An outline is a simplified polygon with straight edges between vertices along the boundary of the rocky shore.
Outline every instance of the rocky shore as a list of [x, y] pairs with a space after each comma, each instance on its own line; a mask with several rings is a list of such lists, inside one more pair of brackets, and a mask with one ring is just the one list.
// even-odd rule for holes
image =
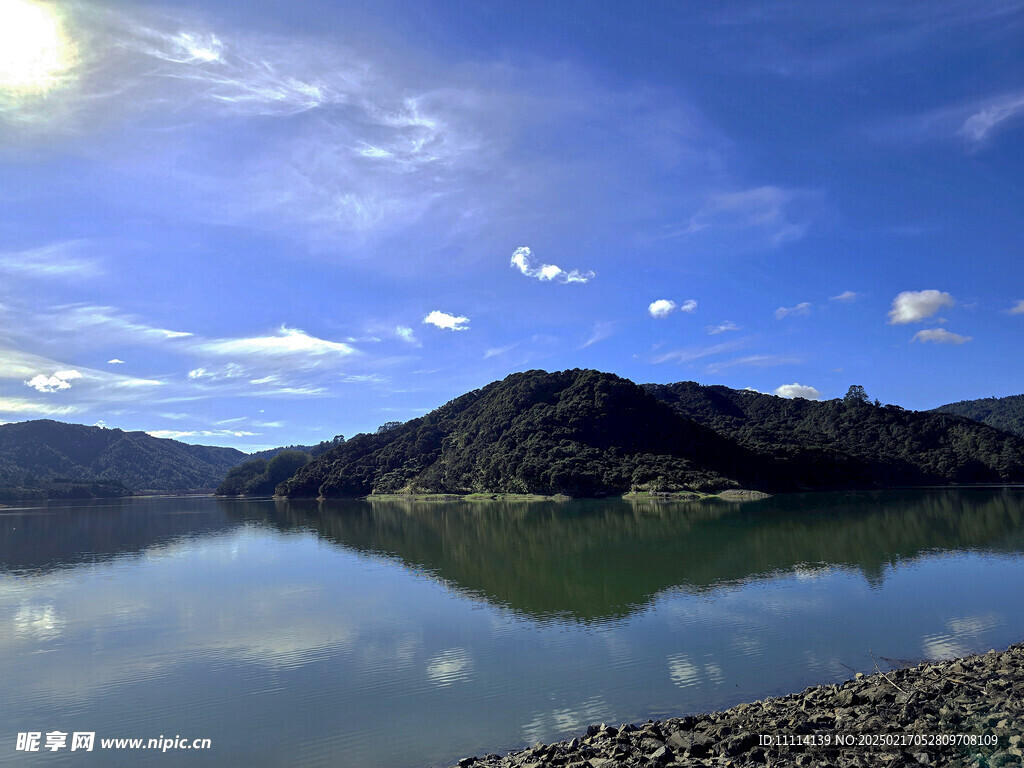
[[982, 768], [1024, 765], [1024, 642], [1003, 651], [861, 676], [841, 684], [812, 687], [800, 693], [739, 705], [726, 711], [630, 725], [594, 725], [571, 741], [533, 747], [504, 756], [469, 757], [459, 761], [459, 768], [672, 768], [704, 766], [790, 766], [821, 768], [931, 766], [975, 766]]

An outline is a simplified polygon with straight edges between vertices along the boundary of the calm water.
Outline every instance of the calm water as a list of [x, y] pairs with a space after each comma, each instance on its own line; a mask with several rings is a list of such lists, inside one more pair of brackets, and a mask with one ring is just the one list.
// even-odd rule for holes
[[[779, 496], [762, 502], [632, 503], [622, 501], [553, 503], [296, 503], [202, 499], [144, 499], [0, 511], [0, 765], [419, 768], [568, 735], [592, 722], [622, 722], [711, 709], [851, 676], [851, 669], [871, 671], [871, 657], [916, 660], [983, 651], [1024, 640], [1024, 489]], [[210, 737], [209, 752], [93, 751], [26, 754], [14, 750], [17, 731], [95, 731], [99, 737]]]

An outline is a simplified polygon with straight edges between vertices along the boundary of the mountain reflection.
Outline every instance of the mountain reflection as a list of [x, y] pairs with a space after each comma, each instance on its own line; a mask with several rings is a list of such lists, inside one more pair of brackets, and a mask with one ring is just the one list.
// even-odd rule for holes
[[881, 586], [887, 567], [937, 551], [974, 550], [1008, 553], [1024, 550], [1024, 492], [1018, 489], [967, 489], [959, 490], [787, 495], [738, 505], [715, 500], [696, 502], [638, 502], [619, 500], [556, 502], [438, 502], [391, 501], [369, 502], [221, 502], [226, 519], [257, 521], [280, 530], [307, 529], [329, 542], [364, 553], [397, 558], [405, 567], [430, 573], [455, 588], [534, 619], [559, 618], [590, 622], [625, 617], [665, 590], [675, 588], [698, 592], [790, 571], [806, 578], [827, 567], [858, 570], [873, 586]]

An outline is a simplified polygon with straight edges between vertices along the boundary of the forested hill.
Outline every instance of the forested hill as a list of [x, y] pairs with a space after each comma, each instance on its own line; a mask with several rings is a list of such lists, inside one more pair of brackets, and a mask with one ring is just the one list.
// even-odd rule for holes
[[705, 387], [692, 383], [641, 386], [613, 375], [590, 370], [556, 372], [532, 371], [515, 374], [458, 398], [423, 417], [373, 435], [358, 435], [305, 465], [276, 490], [289, 497], [348, 496], [388, 493], [451, 493], [496, 492], [594, 496], [638, 490], [718, 490], [739, 485], [764, 490], [890, 486], [956, 482], [1003, 482], [1024, 480], [1024, 440], [958, 416], [906, 411], [899, 407], [871, 405], [865, 397], [819, 402], [786, 399], [722, 387]]
[[168, 439], [155, 438], [143, 432], [132, 432], [45, 420], [35, 420], [0, 425], [0, 497], [11, 498], [105, 495], [123, 495], [129, 491], [166, 491], [212, 489], [221, 481], [229, 469], [247, 455], [233, 448], [192, 445]]
[[279, 493], [292, 497], [349, 496], [386, 493], [453, 493], [496, 492], [597, 496], [640, 488], [661, 490], [729, 488], [761, 469], [745, 449], [684, 417], [628, 380], [591, 370], [556, 372], [532, 371], [518, 373], [457, 398], [425, 416], [374, 434], [357, 435], [302, 467], [291, 479], [277, 487]]
[[997, 398], [986, 398], [962, 401], [941, 406], [933, 412], [959, 415], [1024, 437], [1024, 394]]
[[846, 398], [819, 402], [802, 399], [786, 399], [756, 392], [683, 382], [669, 385], [645, 384], [645, 390], [682, 414], [758, 453], [772, 455], [779, 463], [779, 471], [784, 483], [806, 488], [1019, 481], [1024, 479], [1024, 441], [1006, 432], [953, 414], [909, 411], [894, 405], [871, 404], [862, 388], [852, 387]]
[[1024, 480], [1024, 439], [955, 415], [909, 412], [897, 407], [872, 405], [863, 394], [819, 403], [693, 383], [640, 386], [611, 374], [576, 370], [552, 374], [529, 370], [463, 395], [425, 416], [376, 434], [357, 435], [300, 468], [292, 478], [278, 486], [278, 493], [293, 498], [359, 496], [401, 493], [507, 493], [580, 496], [598, 496], [639, 490], [718, 489], [739, 485], [766, 490], [839, 487], [868, 487], [955, 482], [1003, 482]]

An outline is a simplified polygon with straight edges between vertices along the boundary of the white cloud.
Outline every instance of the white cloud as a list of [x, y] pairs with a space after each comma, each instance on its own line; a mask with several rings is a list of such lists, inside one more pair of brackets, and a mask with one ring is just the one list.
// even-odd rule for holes
[[778, 386], [774, 391], [774, 394], [780, 397], [792, 399], [795, 398], [801, 398], [809, 400], [821, 400], [821, 394], [817, 389], [812, 386], [807, 386], [796, 383]]
[[70, 389], [71, 385], [70, 382], [82, 378], [82, 374], [76, 370], [66, 370], [62, 371], [56, 371], [53, 375], [37, 374], [29, 380], [24, 382], [26, 385], [35, 389], [40, 392], [49, 393]]
[[0, 253], [0, 272], [8, 274], [19, 274], [31, 277], [56, 278], [72, 277], [81, 278], [97, 275], [99, 271], [95, 260], [83, 257], [82, 253], [87, 249], [88, 241], [82, 240], [70, 240], [28, 249]]
[[659, 299], [649, 304], [648, 311], [651, 316], [655, 318], [663, 318], [668, 316], [671, 312], [675, 310], [676, 306], [675, 301], [664, 299]]
[[[134, 378], [94, 369], [77, 366], [73, 368], [66, 362], [58, 362], [45, 357], [7, 348], [0, 348], [0, 380], [22, 380], [27, 385], [42, 392], [53, 392], [71, 389], [71, 382], [80, 380], [82, 384], [75, 387], [76, 394], [89, 400], [123, 400], [124, 394], [120, 389], [158, 386], [164, 383], [154, 379]], [[55, 370], [54, 374], [39, 373], [40, 370]]]
[[355, 349], [346, 343], [329, 341], [312, 336], [301, 330], [282, 326], [275, 335], [212, 340], [195, 345], [195, 349], [205, 353], [224, 356], [244, 356], [276, 358], [294, 356], [319, 357], [328, 356], [348, 356], [356, 353]]
[[456, 316], [437, 310], [433, 310], [423, 318], [422, 323], [433, 325], [441, 329], [457, 331], [468, 330], [469, 318], [464, 316]]
[[810, 314], [811, 309], [811, 302], [802, 302], [793, 307], [780, 307], [774, 311], [776, 319], [782, 319], [788, 316], [798, 316]]
[[919, 291], [904, 291], [897, 295], [893, 300], [891, 309], [888, 314], [890, 324], [905, 324], [919, 322], [936, 314], [941, 308], [954, 306], [955, 302], [951, 294], [932, 289]]
[[201, 367], [190, 370], [186, 377], [191, 380], [204, 380], [219, 381], [219, 380], [240, 378], [249, 375], [247, 369], [242, 366], [235, 363], [227, 363], [229, 364], [216, 368]]
[[125, 364], [125, 361], [117, 358], [114, 358], [107, 361], [108, 364]]
[[1024, 300], [1020, 300], [1010, 309], [1008, 311], [1009, 314], [1024, 314]]
[[415, 336], [413, 329], [405, 326], [397, 326], [395, 329], [395, 334], [402, 340], [408, 343], [417, 346], [421, 345]]
[[741, 329], [742, 327], [729, 320], [726, 320], [719, 324], [714, 326], [705, 326], [705, 331], [710, 335], [718, 335], [727, 332], [736, 331]]
[[941, 328], [927, 329], [919, 331], [913, 336], [912, 341], [918, 341], [924, 343], [930, 342], [934, 343], [960, 345], [972, 340], [972, 337], [960, 335]]
[[581, 271], [574, 269], [570, 273], [553, 264], [542, 264], [537, 267], [532, 266], [532, 253], [530, 247], [519, 247], [514, 252], [510, 260], [510, 266], [517, 269], [526, 276], [535, 278], [542, 281], [556, 281], [564, 284], [571, 283], [586, 283], [596, 275], [592, 270]]
[[63, 416], [78, 412], [80, 409], [76, 406], [56, 406], [44, 403], [39, 403], [19, 398], [0, 397], [0, 413], [37, 414], [47, 416]]
[[859, 294], [855, 292], [847, 290], [837, 295], [830, 297], [830, 301], [847, 302], [851, 302], [857, 298], [858, 298]]
[[679, 308], [681, 312], [687, 313], [691, 313], [695, 311], [698, 305], [697, 301], [692, 299], [688, 299], [681, 304]]

